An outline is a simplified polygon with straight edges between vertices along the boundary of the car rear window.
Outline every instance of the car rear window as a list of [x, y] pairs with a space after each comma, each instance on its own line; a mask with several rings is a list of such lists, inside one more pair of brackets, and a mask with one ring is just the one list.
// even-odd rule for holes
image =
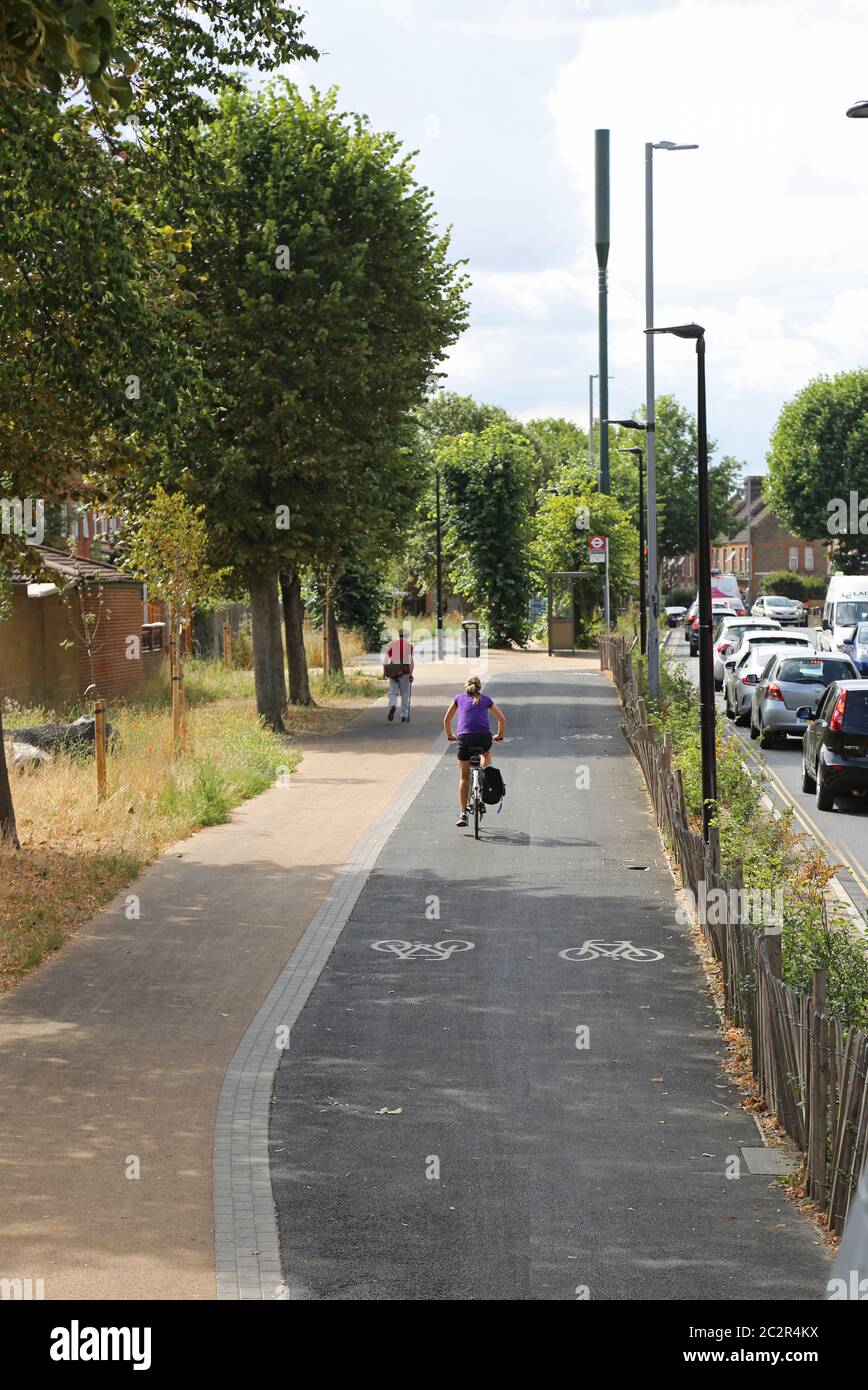
[[852, 665], [839, 659], [805, 658], [803, 659], [788, 659], [782, 663], [778, 672], [777, 679], [784, 682], [798, 684], [816, 684], [820, 682], [827, 684], [834, 680], [845, 680], [854, 678]]
[[845, 732], [858, 733], [868, 733], [868, 690], [851, 690], [847, 690], [847, 697], [845, 705], [843, 727]]

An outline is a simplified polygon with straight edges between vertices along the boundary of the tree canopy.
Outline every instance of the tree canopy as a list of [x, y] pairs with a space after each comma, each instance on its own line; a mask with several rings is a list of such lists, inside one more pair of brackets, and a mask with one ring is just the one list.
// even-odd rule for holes
[[853, 370], [831, 378], [821, 377], [811, 382], [782, 408], [771, 439], [765, 495], [776, 513], [794, 534], [807, 541], [826, 535], [835, 542], [836, 559], [844, 571], [859, 571], [863, 558], [868, 555], [868, 515], [859, 512], [859, 500], [851, 519], [850, 493], [855, 491], [858, 500], [868, 498], [868, 370]]

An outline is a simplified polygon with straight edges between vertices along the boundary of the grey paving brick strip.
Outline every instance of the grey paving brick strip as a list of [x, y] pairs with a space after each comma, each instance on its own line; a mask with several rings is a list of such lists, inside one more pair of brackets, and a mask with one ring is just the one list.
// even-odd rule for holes
[[[497, 679], [488, 687], [508, 712], [510, 741], [498, 755], [509, 788], [504, 814], [487, 817], [481, 842], [454, 828], [455, 761], [445, 756], [406, 804], [360, 892], [357, 863], [250, 1033], [251, 1076], [238, 1088], [247, 1114], [254, 1094], [256, 1201], [246, 1201], [268, 1273], [283, 1297], [298, 1300], [818, 1299], [830, 1268], [819, 1237], [757, 1161], [758, 1131], [724, 1072], [718, 1017], [687, 929], [676, 923], [673, 884], [635, 761], [621, 738], [615, 692], [603, 675], [558, 669]], [[271, 1235], [263, 1117], [274, 1059], [258, 1070], [277, 1026], [306, 998], [274, 1083], [269, 1144], [281, 1249]], [[247, 1255], [239, 1289], [247, 1297], [266, 1287]], [[373, 835], [360, 854], [368, 868], [378, 839]]]

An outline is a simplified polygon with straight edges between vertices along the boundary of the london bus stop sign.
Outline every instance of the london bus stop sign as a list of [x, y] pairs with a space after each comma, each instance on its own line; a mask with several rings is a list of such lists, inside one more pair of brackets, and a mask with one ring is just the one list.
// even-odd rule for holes
[[588, 541], [589, 549], [589, 562], [604, 564], [606, 560], [607, 542], [606, 538], [601, 536], [591, 536]]

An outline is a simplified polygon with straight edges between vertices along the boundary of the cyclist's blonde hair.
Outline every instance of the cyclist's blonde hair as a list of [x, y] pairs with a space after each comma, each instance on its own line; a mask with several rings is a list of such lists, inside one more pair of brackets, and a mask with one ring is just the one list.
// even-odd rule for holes
[[465, 692], [473, 697], [474, 703], [478, 702], [482, 691], [482, 683], [480, 677], [476, 676], [471, 676], [466, 680], [465, 687]]

